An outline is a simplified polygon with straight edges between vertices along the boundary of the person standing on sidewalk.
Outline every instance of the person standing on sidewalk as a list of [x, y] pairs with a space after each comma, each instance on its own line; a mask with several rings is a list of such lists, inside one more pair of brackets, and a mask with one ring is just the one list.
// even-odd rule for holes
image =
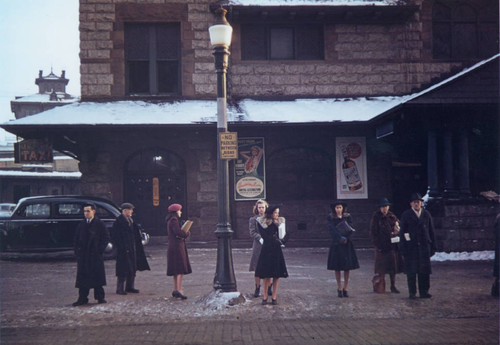
[[129, 293], [139, 293], [139, 290], [135, 289], [135, 283], [136, 271], [150, 270], [142, 243], [141, 233], [139, 228], [132, 218], [134, 207], [131, 203], [124, 203], [121, 205], [122, 213], [117, 218], [111, 230], [112, 242], [116, 248], [117, 252], [116, 261], [116, 266], [117, 286], [116, 293], [122, 295]]
[[[391, 205], [387, 198], [382, 198], [379, 203], [379, 210], [373, 214], [370, 224], [370, 233], [375, 249], [375, 263], [374, 272], [376, 276], [384, 282], [385, 274], [389, 274], [390, 278], [390, 291], [393, 293], [400, 293], [395, 284], [396, 278], [396, 274], [402, 272], [402, 258], [400, 253], [398, 244], [400, 240], [398, 235], [400, 230], [399, 221], [395, 214], [389, 210]], [[385, 282], [382, 285], [385, 289]], [[379, 291], [381, 293], [386, 291]]]
[[279, 279], [288, 277], [288, 274], [282, 250], [282, 244], [281, 240], [285, 237], [286, 233], [285, 224], [285, 218], [279, 216], [279, 206], [275, 205], [271, 205], [266, 209], [265, 216], [257, 218], [257, 223], [260, 234], [263, 240], [262, 246], [255, 272], [255, 276], [264, 279], [264, 295], [262, 303], [264, 305], [268, 303], [268, 289], [271, 283], [272, 278], [272, 305], [277, 305], [277, 295]]
[[110, 240], [109, 233], [104, 223], [95, 216], [96, 212], [96, 206], [92, 204], [85, 204], [83, 210], [85, 219], [78, 224], [76, 229], [74, 241], [74, 251], [77, 262], [77, 271], [75, 287], [79, 289], [79, 296], [77, 301], [73, 303], [73, 306], [87, 305], [90, 288], [94, 288], [94, 296], [99, 304], [106, 303], [104, 288], [106, 284], [106, 278], [103, 254]]
[[[263, 217], [267, 208], [269, 205], [265, 200], [259, 199], [255, 204], [253, 208], [253, 216], [249, 218], [249, 229], [250, 235], [253, 239], [251, 260], [250, 259], [249, 271], [254, 272], [256, 268], [257, 262], [261, 251], [263, 240], [258, 230], [257, 221], [257, 217]], [[254, 296], [255, 298], [259, 297], [260, 293], [261, 280], [259, 276], [255, 276], [255, 287]]]
[[185, 240], [190, 234], [189, 230], [186, 232], [181, 229], [180, 223], [180, 219], [182, 212], [182, 205], [178, 204], [171, 204], [168, 208], [168, 214], [166, 218], [168, 237], [167, 260], [167, 276], [172, 276], [174, 281], [174, 289], [172, 293], [173, 298], [187, 299], [187, 297], [183, 294], [182, 283], [184, 275], [192, 273], [191, 267], [185, 242]]
[[401, 219], [400, 241], [402, 254], [404, 258], [404, 271], [407, 276], [407, 280], [410, 299], [415, 299], [417, 290], [417, 275], [418, 277], [418, 288], [420, 298], [429, 298], [433, 296], [429, 293], [430, 285], [431, 263], [430, 258], [435, 254], [436, 250], [435, 233], [432, 216], [428, 211], [422, 208], [423, 203], [423, 199], [419, 193], [412, 193], [410, 200], [410, 209], [403, 212]]
[[[344, 221], [352, 226], [352, 218], [346, 209], [347, 205], [340, 201], [336, 201], [330, 205], [332, 213], [327, 216], [328, 227], [332, 240], [329, 251], [327, 266], [327, 270], [334, 270], [337, 284], [337, 296], [341, 298], [344, 297], [349, 297], [348, 290], [350, 271], [360, 267], [354, 247], [349, 235], [343, 236], [338, 228], [339, 224]], [[342, 287], [341, 275], [341, 271], [344, 271], [344, 284]]]

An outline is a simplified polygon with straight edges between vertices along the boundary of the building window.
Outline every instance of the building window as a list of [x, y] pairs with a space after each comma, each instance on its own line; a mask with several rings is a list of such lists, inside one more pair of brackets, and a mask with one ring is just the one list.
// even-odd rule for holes
[[316, 24], [298, 24], [288, 25], [270, 24], [266, 25], [258, 24], [242, 24], [241, 29], [242, 60], [320, 60], [324, 59], [323, 31], [323, 26]]
[[493, 14], [498, 14], [498, 5], [496, 8], [486, 7], [481, 9], [477, 9], [464, 3], [447, 3], [445, 4], [437, 2], [433, 8], [433, 57], [436, 59], [459, 59], [482, 58], [488, 57], [493, 55], [497, 52], [498, 36], [498, 18]]
[[126, 69], [127, 95], [175, 95], [180, 93], [180, 27], [179, 23], [146, 24], [144, 23], [130, 23], [125, 25], [125, 51]]

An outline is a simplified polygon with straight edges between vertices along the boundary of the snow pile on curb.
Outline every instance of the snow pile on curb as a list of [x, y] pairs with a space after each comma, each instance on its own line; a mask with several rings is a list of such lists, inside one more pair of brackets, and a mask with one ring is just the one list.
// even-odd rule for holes
[[469, 260], [473, 261], [488, 260], [494, 260], [494, 251], [476, 251], [474, 252], [454, 252], [450, 253], [440, 252], [436, 253], [431, 259], [433, 261], [443, 262], [444, 261], [464, 261]]

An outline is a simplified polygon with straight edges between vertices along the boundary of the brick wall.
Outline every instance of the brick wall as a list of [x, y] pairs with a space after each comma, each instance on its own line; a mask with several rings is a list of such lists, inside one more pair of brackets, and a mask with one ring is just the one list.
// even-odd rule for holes
[[[406, 23], [379, 25], [341, 24], [325, 24], [325, 61], [241, 61], [238, 23], [233, 23], [234, 31], [229, 73], [230, 97], [329, 97], [395, 95], [407, 94], [448, 73], [460, 64], [444, 62], [433, 62], [429, 58], [429, 43], [424, 42], [423, 38], [429, 39], [428, 24], [423, 24], [418, 13]], [[123, 99], [125, 95], [123, 24], [130, 21], [180, 21], [182, 46], [182, 97], [188, 99], [210, 99], [216, 96], [216, 77], [214, 72], [212, 51], [209, 43], [208, 28], [215, 20], [209, 9], [210, 0], [181, 0], [174, 2], [163, 0], [80, 0], [80, 33], [81, 89], [82, 99]]]

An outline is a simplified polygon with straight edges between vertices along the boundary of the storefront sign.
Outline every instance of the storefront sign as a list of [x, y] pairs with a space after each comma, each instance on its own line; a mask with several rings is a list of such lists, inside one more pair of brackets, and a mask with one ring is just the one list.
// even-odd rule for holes
[[29, 140], [24, 140], [18, 143], [14, 143], [15, 163], [53, 163], [53, 150], [52, 146], [48, 141], [42, 140], [31, 139]]
[[152, 180], [152, 188], [153, 202], [153, 206], [159, 206], [159, 200], [160, 202], [159, 195], [159, 179], [158, 177], [154, 177]]
[[337, 199], [364, 199], [368, 198], [366, 156], [366, 145], [364, 137], [338, 137], [336, 140], [336, 154], [337, 160], [336, 164], [337, 182]]
[[238, 159], [238, 140], [236, 132], [219, 132], [220, 150], [220, 155], [221, 159]]
[[235, 200], [239, 201], [246, 200], [266, 199], [265, 173], [264, 144], [264, 138], [240, 138], [238, 141], [238, 158], [235, 163]]

